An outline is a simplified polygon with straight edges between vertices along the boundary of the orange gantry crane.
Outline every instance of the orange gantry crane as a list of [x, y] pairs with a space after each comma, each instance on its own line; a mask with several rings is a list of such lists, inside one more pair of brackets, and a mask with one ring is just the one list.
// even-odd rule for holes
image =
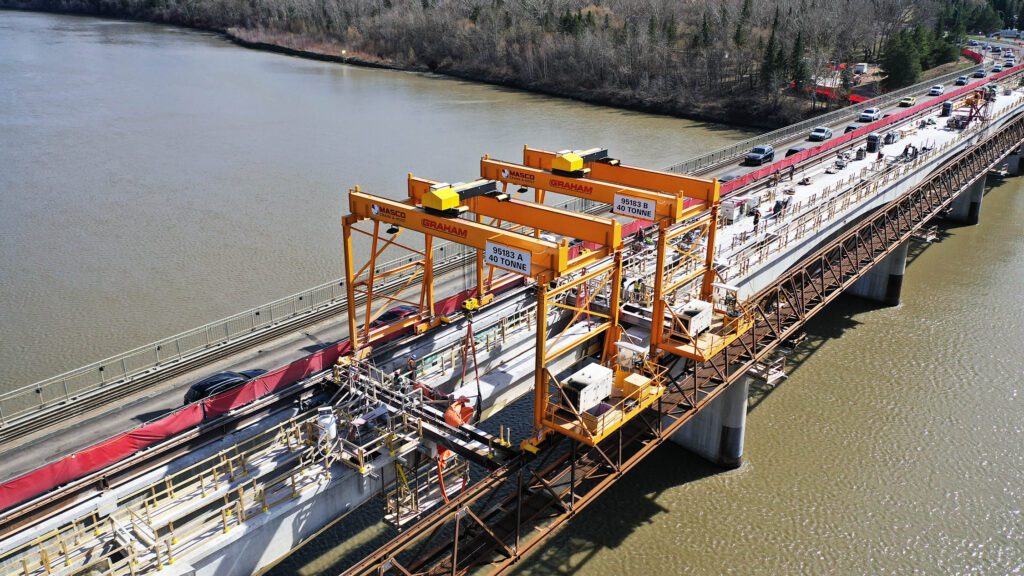
[[[752, 326], [752, 318], [736, 297], [736, 289], [716, 282], [714, 263], [715, 235], [719, 201], [719, 183], [714, 180], [628, 166], [610, 157], [605, 149], [551, 152], [525, 146], [522, 165], [498, 161], [486, 156], [481, 160], [481, 177], [494, 179], [507, 185], [535, 188], [535, 199], [542, 202], [547, 191], [609, 204], [611, 213], [655, 223], [657, 231], [657, 249], [649, 309], [651, 321], [651, 356], [668, 353], [699, 361], [707, 361]], [[700, 285], [697, 291], [690, 289], [699, 278]]]
[[[714, 239], [719, 193], [717, 181], [625, 166], [600, 150], [548, 152], [525, 148], [523, 165], [482, 158], [480, 180], [454, 184], [408, 176], [407, 199], [392, 200], [353, 189], [349, 195], [350, 213], [342, 220], [349, 306], [348, 320], [353, 347], [357, 351], [392, 333], [413, 326], [422, 331], [441, 322], [434, 311], [434, 237], [476, 250], [476, 283], [467, 310], [489, 304], [498, 288], [523, 277], [534, 284], [536, 303], [534, 433], [522, 446], [533, 451], [553, 431], [593, 446], [655, 402], [665, 391], [659, 359], [668, 354], [706, 361], [751, 326], [750, 318], [736, 302], [715, 297], [722, 286], [714, 281]], [[648, 303], [652, 339], [648, 348], [624, 338], [622, 323], [623, 248], [622, 227], [616, 216], [652, 222], [658, 231]], [[571, 212], [543, 204], [547, 191], [608, 204], [610, 217]], [[358, 231], [370, 236], [369, 262], [356, 269], [351, 236]], [[396, 301], [412, 306], [415, 311], [387, 325], [377, 325], [381, 312]], [[385, 251], [399, 247], [413, 254], [393, 269], [378, 268], [377, 261]], [[404, 230], [423, 235], [422, 243], [399, 241]], [[533, 202], [513, 198], [510, 185], [519, 193], [534, 189]], [[355, 296], [358, 291], [367, 295], [361, 314]], [[419, 293], [407, 298], [400, 295], [411, 289]]]

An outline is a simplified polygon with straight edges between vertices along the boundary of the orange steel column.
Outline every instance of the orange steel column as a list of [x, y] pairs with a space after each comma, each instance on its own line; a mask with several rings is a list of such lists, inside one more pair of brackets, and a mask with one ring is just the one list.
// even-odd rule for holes
[[355, 294], [353, 283], [355, 271], [353, 262], [351, 226], [354, 224], [354, 216], [348, 215], [342, 218], [343, 230], [343, 240], [342, 245], [345, 270], [345, 284], [347, 303], [347, 308], [349, 335], [352, 351], [358, 347], [357, 331], [356, 327]]
[[432, 318], [434, 314], [434, 301], [433, 284], [434, 280], [433, 261], [433, 235], [425, 235], [424, 266], [424, 290], [421, 291], [421, 311], [423, 307], [422, 299], [425, 294], [426, 300], [426, 309]]
[[665, 309], [664, 308], [664, 282], [667, 235], [666, 225], [663, 221], [658, 224], [658, 234], [656, 260], [656, 268], [654, 278], [654, 289], [651, 324], [650, 358], [656, 358], [663, 338]]
[[538, 282], [536, 317], [536, 338], [535, 385], [534, 414], [534, 428], [538, 435], [538, 441], [544, 438], [542, 421], [547, 402], [548, 384], [545, 369], [546, 343], [547, 330], [546, 323], [547, 303], [546, 299], [547, 287], [546, 283]]
[[715, 242], [717, 227], [717, 221], [719, 202], [711, 203], [709, 229], [708, 227], [705, 273], [703, 280], [701, 294], [701, 299], [708, 302], [712, 302], [713, 290], [713, 284], [715, 280], [714, 263]]
[[620, 309], [621, 287], [622, 259], [623, 259], [622, 250], [615, 251], [614, 258], [609, 303], [609, 320], [610, 326], [606, 339], [603, 362], [606, 362], [616, 354], [615, 344], [620, 338], [620, 328], [619, 323]]

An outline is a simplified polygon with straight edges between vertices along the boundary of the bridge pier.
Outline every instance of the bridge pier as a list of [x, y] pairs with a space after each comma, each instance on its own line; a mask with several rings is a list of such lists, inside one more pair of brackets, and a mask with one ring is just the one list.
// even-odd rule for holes
[[909, 240], [903, 243], [856, 281], [847, 290], [848, 294], [869, 300], [881, 303], [887, 306], [895, 306], [900, 304], [902, 285], [909, 245]]
[[703, 458], [726, 469], [737, 469], [742, 463], [746, 416], [748, 404], [749, 376], [743, 376], [729, 387], [672, 436], [672, 441]]
[[1015, 150], [1011, 155], [1007, 156], [1006, 161], [1007, 176], [1017, 176], [1021, 174], [1021, 150]]
[[946, 217], [948, 220], [969, 225], [974, 225], [978, 223], [980, 219], [980, 211], [987, 177], [983, 176], [952, 201], [950, 213]]

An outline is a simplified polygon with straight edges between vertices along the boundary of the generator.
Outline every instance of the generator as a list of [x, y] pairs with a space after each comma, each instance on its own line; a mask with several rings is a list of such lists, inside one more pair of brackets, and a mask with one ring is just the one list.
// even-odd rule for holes
[[748, 197], [744, 197], [727, 200], [720, 203], [720, 214], [726, 225], [729, 225], [743, 217], [749, 212], [749, 207], [753, 204], [753, 199]]
[[611, 395], [614, 378], [614, 373], [612, 369], [593, 362], [569, 376], [563, 383], [563, 404], [568, 403], [569, 407], [580, 413], [587, 411], [597, 406]]
[[673, 308], [677, 320], [683, 325], [690, 336], [695, 337], [710, 328], [713, 314], [713, 306], [710, 302], [706, 302], [701, 300], [692, 300], [679, 307]]

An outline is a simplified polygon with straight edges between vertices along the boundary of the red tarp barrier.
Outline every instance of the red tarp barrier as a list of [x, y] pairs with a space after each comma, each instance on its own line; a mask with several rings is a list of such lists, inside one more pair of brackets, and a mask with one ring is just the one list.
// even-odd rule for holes
[[974, 51], [966, 49], [961, 50], [962, 55], [972, 60], [977, 64], [982, 63], [983, 59], [982, 55]]
[[141, 449], [145, 448], [197, 425], [202, 421], [202, 409], [200, 405], [193, 404], [153, 422], [119, 435], [0, 485], [0, 509], [6, 509], [52, 489], [109, 466]]

